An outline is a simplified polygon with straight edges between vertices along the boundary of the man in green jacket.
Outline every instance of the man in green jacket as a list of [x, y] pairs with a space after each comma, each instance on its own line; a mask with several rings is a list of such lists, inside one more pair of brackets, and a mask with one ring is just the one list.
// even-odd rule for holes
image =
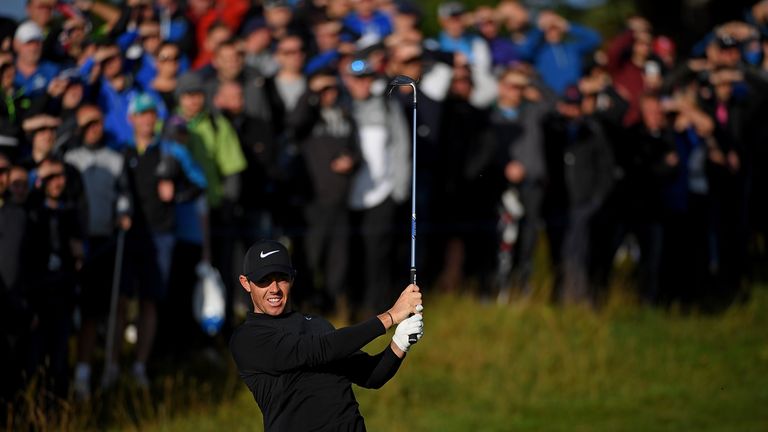
[[205, 97], [203, 80], [197, 73], [191, 72], [179, 78], [176, 91], [180, 115], [185, 121], [188, 134], [187, 144], [193, 157], [202, 167], [208, 182], [207, 199], [210, 210], [209, 226], [210, 230], [210, 243], [204, 240], [204, 260], [211, 259], [213, 264], [220, 271], [227, 290], [227, 320], [232, 318], [232, 297], [235, 279], [232, 267], [232, 257], [233, 243], [238, 238], [233, 217], [235, 205], [238, 201], [241, 187], [240, 174], [246, 169], [247, 165], [236, 131], [224, 116], [209, 112], [205, 109]]

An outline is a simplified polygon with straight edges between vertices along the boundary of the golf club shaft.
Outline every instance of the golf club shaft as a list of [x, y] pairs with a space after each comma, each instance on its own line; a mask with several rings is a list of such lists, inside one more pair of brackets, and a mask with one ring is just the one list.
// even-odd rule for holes
[[[413, 102], [412, 144], [412, 182], [411, 205], [412, 210], [411, 221], [411, 258], [410, 269], [411, 283], [416, 285], [416, 156], [416, 143], [417, 125], [416, 121], [417, 111], [417, 97], [415, 85], [411, 84], [414, 93]], [[416, 343], [418, 339], [416, 334], [412, 334], [408, 336], [411, 344]]]

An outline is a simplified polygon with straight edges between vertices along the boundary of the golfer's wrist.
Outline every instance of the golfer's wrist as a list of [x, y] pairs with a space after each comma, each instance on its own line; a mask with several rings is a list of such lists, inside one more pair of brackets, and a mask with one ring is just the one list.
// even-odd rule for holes
[[386, 329], [388, 329], [396, 325], [396, 323], [392, 314], [389, 310], [377, 316], [380, 320]]

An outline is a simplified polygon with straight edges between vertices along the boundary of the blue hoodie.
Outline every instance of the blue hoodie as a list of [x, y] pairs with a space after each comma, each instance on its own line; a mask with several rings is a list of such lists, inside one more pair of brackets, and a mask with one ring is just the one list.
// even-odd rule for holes
[[569, 22], [570, 30], [567, 34], [568, 38], [557, 44], [549, 44], [544, 38], [544, 33], [538, 28], [532, 30], [528, 33], [526, 41], [519, 46], [522, 57], [532, 63], [541, 75], [543, 81], [559, 95], [562, 95], [564, 91], [569, 85], [576, 84], [581, 77], [583, 65], [582, 59], [596, 49], [601, 44], [601, 36], [596, 31]]

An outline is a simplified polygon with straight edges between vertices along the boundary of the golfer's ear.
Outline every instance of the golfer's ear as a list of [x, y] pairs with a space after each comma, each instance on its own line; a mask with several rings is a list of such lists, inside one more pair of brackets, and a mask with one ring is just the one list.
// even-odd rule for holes
[[251, 291], [249, 281], [246, 276], [242, 275], [239, 276], [239, 281], [241, 285], [246, 291], [250, 293]]

